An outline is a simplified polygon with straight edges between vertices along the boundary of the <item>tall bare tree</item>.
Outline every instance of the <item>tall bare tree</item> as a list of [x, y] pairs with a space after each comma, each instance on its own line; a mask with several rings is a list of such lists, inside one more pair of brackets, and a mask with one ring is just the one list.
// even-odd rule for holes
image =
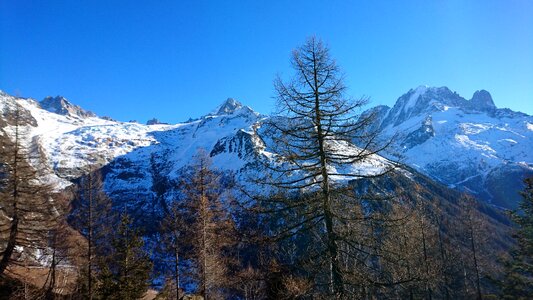
[[69, 274], [68, 269], [62, 267], [74, 264], [76, 259], [75, 255], [79, 254], [77, 245], [73, 243], [74, 231], [67, 223], [65, 218], [60, 221], [49, 231], [48, 238], [48, 245], [44, 252], [44, 257], [48, 266], [48, 272], [43, 289], [45, 299], [61, 299], [60, 293], [74, 293], [73, 288], [73, 284], [67, 284], [67, 282], [74, 282], [73, 274]]
[[[477, 208], [478, 206], [476, 200], [470, 196], [466, 195], [461, 198], [459, 203], [461, 210], [459, 217], [460, 224], [459, 228], [459, 234], [462, 233], [462, 239], [468, 252], [462, 254], [465, 293], [470, 296], [479, 300], [482, 299], [482, 288], [481, 283], [482, 275], [482, 266], [485, 265], [483, 261], [483, 252], [486, 248], [483, 244], [485, 241], [483, 237], [488, 235], [486, 221], [480, 214]], [[469, 288], [472, 284], [472, 289]]]
[[[20, 259], [14, 259], [15, 250], [18, 246], [28, 255], [35, 249], [42, 249], [48, 232], [58, 220], [60, 214], [54, 207], [51, 200], [52, 190], [49, 184], [44, 179], [42, 172], [45, 168], [43, 164], [42, 154], [32, 141], [27, 132], [27, 127], [25, 123], [27, 116], [17, 103], [8, 124], [4, 124], [0, 130], [0, 241], [0, 276], [3, 276], [9, 264], [18, 264]], [[27, 255], [25, 259], [31, 258]]]
[[95, 274], [97, 267], [97, 257], [106, 253], [109, 247], [109, 238], [114, 220], [114, 216], [111, 209], [112, 205], [111, 199], [104, 193], [102, 177], [100, 171], [94, 171], [81, 178], [78, 187], [76, 197], [73, 202], [73, 209], [70, 218], [72, 224], [87, 240], [85, 258], [85, 264], [81, 276], [80, 275], [82, 294], [88, 299], [93, 299], [95, 292]]
[[[355, 171], [350, 166], [365, 162], [387, 146], [378, 144], [378, 133], [373, 129], [374, 114], [359, 115], [360, 110], [368, 103], [368, 98], [352, 99], [346, 96], [346, 88], [343, 75], [335, 62], [331, 57], [328, 47], [317, 38], [311, 37], [292, 53], [291, 64], [294, 70], [294, 77], [287, 82], [278, 77], [274, 80], [279, 117], [273, 118], [265, 124], [265, 134], [273, 140], [272, 146], [279, 159], [279, 163], [270, 168], [275, 175], [269, 183], [277, 189], [290, 191], [290, 201], [269, 197], [266, 201], [278, 212], [291, 213], [297, 217], [292, 224], [286, 224], [283, 233], [291, 235], [296, 232], [313, 230], [317, 243], [324, 246], [315, 255], [327, 259], [319, 264], [326, 264], [329, 276], [328, 282], [316, 284], [327, 286], [331, 296], [338, 298], [346, 297], [345, 292], [349, 289], [347, 280], [350, 272], [344, 268], [341, 259], [341, 255], [350, 255], [362, 249], [350, 239], [349, 223], [365, 218], [364, 214], [358, 216], [354, 206], [361, 203], [355, 193], [341, 193], [332, 178], [341, 178], [349, 180], [379, 176], [389, 171], [392, 165], [383, 164], [379, 172], [370, 175]], [[355, 148], [348, 145], [355, 141], [359, 147]], [[294, 192], [302, 192], [306, 193], [295, 196]]]
[[200, 294], [206, 299], [219, 299], [223, 297], [223, 290], [229, 283], [229, 270], [230, 258], [227, 251], [234, 243], [233, 239], [235, 226], [227, 210], [222, 203], [222, 192], [220, 181], [220, 175], [212, 170], [210, 159], [204, 151], [200, 150], [194, 160], [190, 173], [184, 176], [183, 189], [190, 225], [188, 240], [192, 250], [192, 258], [196, 267], [196, 276]]
[[181, 288], [180, 275], [180, 266], [183, 254], [186, 247], [186, 231], [187, 225], [185, 221], [186, 219], [186, 206], [180, 201], [174, 201], [168, 206], [168, 210], [166, 213], [161, 225], [162, 243], [163, 251], [171, 256], [172, 270], [172, 276], [174, 280], [174, 285], [169, 285], [174, 293], [175, 298], [178, 299], [182, 296], [180, 292]]

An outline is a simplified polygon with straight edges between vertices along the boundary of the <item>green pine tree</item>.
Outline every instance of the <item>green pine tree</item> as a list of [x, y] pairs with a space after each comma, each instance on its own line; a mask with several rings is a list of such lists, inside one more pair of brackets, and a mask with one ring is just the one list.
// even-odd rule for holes
[[129, 216], [124, 213], [121, 217], [121, 221], [116, 234], [111, 242], [112, 246], [111, 253], [102, 259], [100, 268], [99, 281], [99, 295], [104, 299], [115, 299], [128, 300], [139, 299], [143, 297], [147, 290], [149, 285], [149, 275], [152, 268], [152, 264], [147, 253], [143, 249], [144, 243], [138, 231], [132, 227], [132, 222]]
[[506, 263], [505, 277], [502, 285], [503, 299], [529, 299], [533, 293], [533, 177], [525, 179], [526, 189], [521, 193], [523, 198], [519, 206], [519, 210], [512, 212], [512, 218], [518, 226], [517, 232], [515, 234], [518, 243], [517, 248], [512, 251], [511, 255], [512, 257], [510, 261]]

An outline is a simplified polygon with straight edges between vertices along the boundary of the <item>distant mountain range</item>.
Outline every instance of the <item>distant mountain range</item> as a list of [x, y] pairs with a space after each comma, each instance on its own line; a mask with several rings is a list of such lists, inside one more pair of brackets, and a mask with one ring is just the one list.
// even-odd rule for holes
[[[226, 100], [211, 113], [190, 122], [171, 125], [155, 122], [145, 125], [134, 122], [118, 122], [106, 117], [102, 118], [71, 103], [63, 97], [48, 97], [41, 101], [16, 97], [0, 92], [0, 126], [11, 126], [14, 108], [18, 105], [29, 133], [27, 142], [37, 145], [45, 155], [51, 180], [55, 181], [58, 188], [68, 185], [71, 181], [97, 168], [105, 170], [105, 182], [107, 191], [118, 199], [154, 198], [158, 192], [157, 185], [161, 182], [172, 182], [188, 164], [198, 148], [203, 148], [209, 153], [218, 169], [236, 174], [237, 179], [243, 181], [256, 171], [258, 157], [268, 159], [274, 155], [269, 148], [269, 139], [262, 134], [261, 121], [268, 118], [233, 99]], [[395, 136], [391, 151], [401, 154], [403, 163], [437, 181], [460, 191], [467, 191], [496, 206], [511, 208], [516, 206], [522, 178], [533, 172], [533, 117], [526, 114], [496, 107], [489, 93], [483, 90], [476, 92], [471, 100], [467, 100], [445, 87], [433, 88], [421, 86], [402, 95], [393, 107], [379, 106], [363, 113], [375, 113], [376, 119], [375, 128], [381, 129], [384, 141]], [[377, 156], [361, 164], [352, 166], [352, 172], [374, 173], [390, 161]], [[354, 145], [345, 144], [340, 151], [349, 151]], [[137, 203], [142, 207], [149, 203]]]

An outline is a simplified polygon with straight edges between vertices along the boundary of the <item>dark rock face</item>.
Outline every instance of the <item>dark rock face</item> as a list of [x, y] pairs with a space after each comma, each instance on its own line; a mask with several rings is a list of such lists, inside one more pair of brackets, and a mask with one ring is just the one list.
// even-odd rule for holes
[[401, 145], [404, 149], [409, 149], [423, 143], [429, 139], [435, 136], [435, 132], [432, 123], [432, 119], [429, 115], [424, 121], [421, 126], [421, 127], [416, 130], [411, 132], [406, 137], [402, 142]]
[[160, 124], [162, 123], [158, 120], [160, 119], [155, 118], [148, 120], [146, 123], [146, 125], [153, 125]]
[[93, 112], [87, 111], [78, 106], [71, 103], [65, 98], [61, 96], [52, 97], [48, 96], [40, 102], [40, 107], [46, 110], [57, 114], [83, 118], [92, 117], [97, 117]]
[[235, 153], [241, 159], [252, 159], [255, 154], [254, 145], [252, 141], [252, 135], [244, 131], [240, 130], [233, 136], [229, 137], [225, 137], [217, 141], [217, 142], [211, 151], [209, 156], [213, 157], [219, 154], [224, 153]]
[[496, 110], [496, 107], [491, 96], [489, 92], [485, 90], [479, 90], [474, 93], [474, 94], [471, 100], [470, 101], [471, 108], [475, 110], [484, 111], [492, 111]]

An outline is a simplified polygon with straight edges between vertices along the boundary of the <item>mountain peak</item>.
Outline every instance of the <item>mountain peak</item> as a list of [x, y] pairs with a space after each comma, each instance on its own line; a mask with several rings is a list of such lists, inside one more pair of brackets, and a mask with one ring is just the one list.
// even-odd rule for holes
[[217, 109], [216, 115], [222, 115], [231, 114], [244, 106], [238, 101], [232, 98], [229, 98], [223, 102]]
[[413, 89], [412, 90], [417, 93], [423, 93], [427, 91], [427, 90], [431, 88], [427, 85], [419, 85], [419, 86]]
[[62, 96], [58, 96], [54, 97], [48, 96], [39, 103], [42, 108], [50, 112], [62, 115], [82, 117], [82, 118], [89, 117], [94, 117], [96, 116], [93, 112], [87, 111], [78, 106], [71, 103], [65, 98]]
[[445, 102], [449, 99], [454, 99], [457, 95], [450, 90], [446, 87], [432, 87], [421, 85], [414, 89], [410, 89], [407, 93], [401, 96], [398, 100], [395, 106], [399, 109], [407, 114], [410, 112], [418, 112], [425, 109], [429, 106], [435, 101]]
[[406, 94], [415, 93], [413, 94], [423, 95], [427, 94], [429, 97], [442, 96], [448, 96], [454, 94], [454, 92], [449, 89], [449, 88], [445, 86], [438, 87], [423, 85], [421, 85], [411, 90]]
[[470, 99], [472, 107], [479, 110], [491, 110], [496, 109], [496, 107], [494, 103], [490, 93], [488, 91], [484, 90], [477, 90], [473, 95], [472, 99], [471, 100]]

